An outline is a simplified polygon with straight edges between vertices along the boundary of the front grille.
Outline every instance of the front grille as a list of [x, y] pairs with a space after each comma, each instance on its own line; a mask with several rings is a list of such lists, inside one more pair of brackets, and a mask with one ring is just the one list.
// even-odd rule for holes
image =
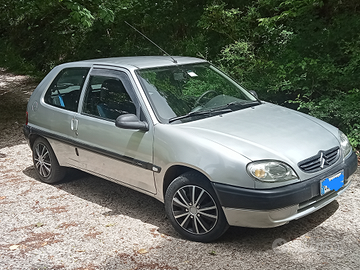
[[335, 147], [326, 151], [320, 151], [318, 154], [298, 163], [298, 165], [302, 171], [309, 173], [313, 173], [319, 171], [328, 167], [334, 164], [338, 159], [340, 155], [339, 147]]

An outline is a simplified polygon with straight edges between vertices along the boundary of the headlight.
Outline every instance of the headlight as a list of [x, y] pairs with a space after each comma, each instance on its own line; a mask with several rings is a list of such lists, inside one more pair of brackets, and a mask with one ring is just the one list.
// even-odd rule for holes
[[346, 157], [347, 157], [352, 150], [352, 147], [347, 137], [344, 133], [339, 130], [339, 134], [341, 146], [342, 151], [344, 159]]
[[292, 168], [286, 164], [282, 162], [278, 161], [257, 161], [250, 163], [247, 167], [248, 172], [254, 177], [259, 180], [265, 182], [275, 182], [286, 181], [296, 179], [298, 179], [298, 177]]

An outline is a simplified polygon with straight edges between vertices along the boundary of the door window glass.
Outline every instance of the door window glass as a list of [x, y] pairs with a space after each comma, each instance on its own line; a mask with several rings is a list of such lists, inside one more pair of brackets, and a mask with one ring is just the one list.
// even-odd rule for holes
[[69, 68], [61, 71], [55, 79], [47, 91], [45, 95], [45, 102], [48, 104], [63, 108], [72, 111], [77, 111], [80, 94], [81, 89], [83, 85], [87, 74], [90, 68]]
[[90, 78], [89, 83], [87, 87], [84, 103], [83, 113], [107, 119], [114, 120], [122, 114], [136, 114], [136, 107], [133, 101], [126, 90], [124, 82], [120, 79], [116, 77], [100, 75], [91, 75]]

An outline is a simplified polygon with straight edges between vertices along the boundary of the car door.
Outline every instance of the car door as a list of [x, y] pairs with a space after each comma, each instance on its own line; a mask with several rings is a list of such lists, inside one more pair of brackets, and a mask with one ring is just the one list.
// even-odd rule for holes
[[91, 71], [85, 91], [81, 100], [82, 104], [81, 112], [73, 119], [73, 126], [74, 134], [79, 146], [76, 150], [79, 160], [83, 169], [92, 173], [116, 182], [127, 185], [145, 192], [155, 194], [156, 192], [154, 181], [152, 161], [153, 159], [153, 130], [150, 124], [148, 131], [124, 129], [115, 126], [115, 121], [117, 117], [123, 114], [136, 114], [140, 120], [146, 121], [138, 98], [134, 90], [134, 87], [130, 79], [130, 74], [123, 70], [113, 70], [107, 69], [95, 68]]

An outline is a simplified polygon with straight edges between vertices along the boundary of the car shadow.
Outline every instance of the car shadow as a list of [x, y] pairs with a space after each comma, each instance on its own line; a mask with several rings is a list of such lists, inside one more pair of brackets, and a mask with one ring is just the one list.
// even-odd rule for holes
[[[159, 201], [147, 195], [116, 183], [107, 180], [75, 169], [69, 169], [64, 179], [61, 182], [51, 185], [77, 197], [82, 199], [99, 205], [107, 209], [102, 214], [106, 216], [117, 216], [124, 215], [153, 225], [159, 228], [159, 233], [179, 238], [177, 234], [172, 228], [166, 217], [163, 204]], [[37, 176], [33, 166], [29, 166], [22, 172], [27, 176], [32, 178], [42, 184], [46, 185], [46, 183], [41, 182]]]
[[[162, 234], [181, 239], [172, 227], [166, 217], [163, 204], [159, 201], [145, 194], [95, 176], [77, 170], [71, 169], [63, 181], [53, 186], [77, 197], [99, 205], [108, 210], [101, 214], [108, 216], [116, 216], [124, 215], [158, 227], [158, 232]], [[282, 239], [287, 242], [295, 239], [307, 233], [320, 225], [335, 213], [339, 207], [338, 201], [334, 201], [318, 211], [298, 220], [293, 221], [288, 224], [279, 227], [263, 229], [236, 227], [230, 227], [226, 233], [214, 243], [232, 245], [237, 248], [244, 248], [248, 250], [259, 251], [265, 251], [271, 249], [273, 244], [276, 239]], [[24, 174], [42, 183], [37, 177], [34, 167], [30, 166], [23, 171]]]

